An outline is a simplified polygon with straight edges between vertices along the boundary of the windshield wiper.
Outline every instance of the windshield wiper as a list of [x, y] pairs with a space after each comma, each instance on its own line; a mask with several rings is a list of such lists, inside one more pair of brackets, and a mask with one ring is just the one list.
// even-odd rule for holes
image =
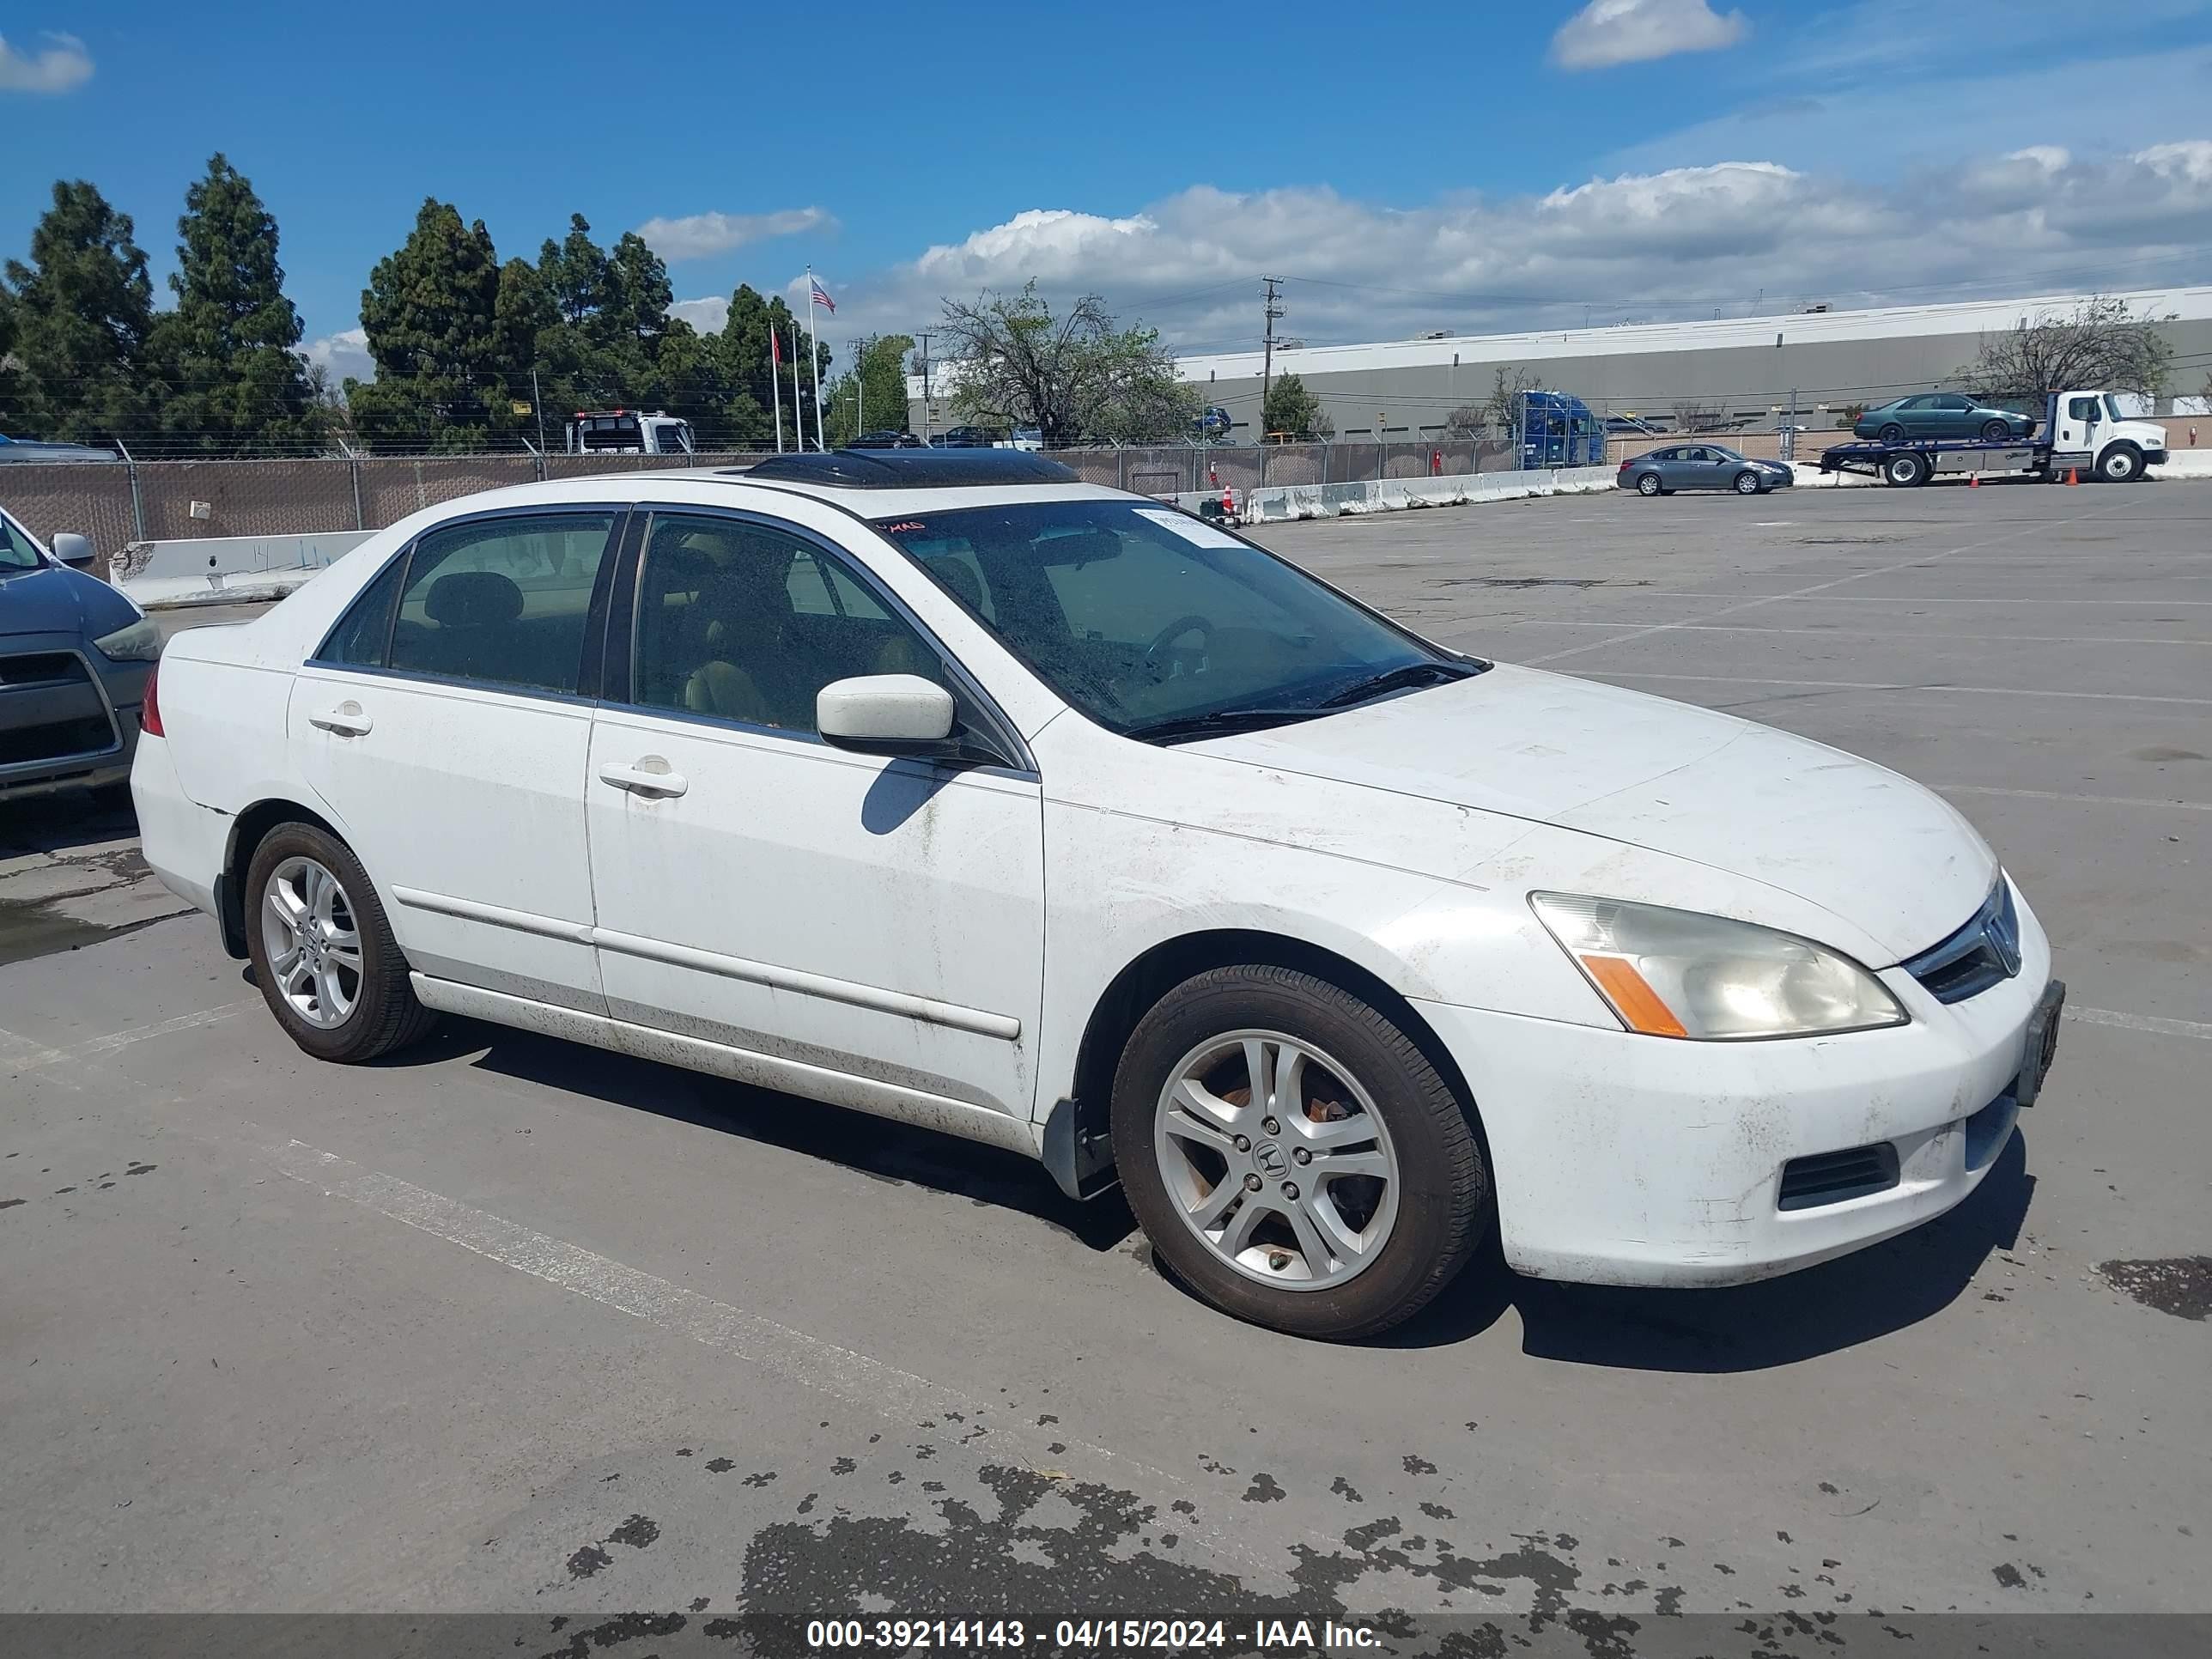
[[1311, 719], [1319, 712], [1315, 708], [1253, 708], [1221, 709], [1199, 714], [1170, 718], [1128, 729], [1122, 735], [1140, 741], [1162, 741], [1258, 729]]
[[1392, 691], [1469, 678], [1478, 672], [1471, 666], [1436, 661], [1422, 661], [1407, 665], [1355, 683], [1329, 696], [1316, 706], [1320, 708], [1337, 708], [1364, 702]]

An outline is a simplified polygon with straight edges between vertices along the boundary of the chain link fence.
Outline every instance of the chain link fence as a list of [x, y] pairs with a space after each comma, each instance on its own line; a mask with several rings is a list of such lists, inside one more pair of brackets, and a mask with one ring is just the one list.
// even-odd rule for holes
[[[44, 540], [64, 530], [85, 534], [105, 559], [138, 542], [380, 529], [423, 508], [483, 491], [538, 481], [684, 467], [744, 469], [767, 457], [757, 452], [706, 455], [489, 455], [97, 463], [10, 463], [0, 467], [0, 504]], [[1231, 489], [1241, 497], [1254, 489], [1509, 471], [1517, 464], [1511, 440], [1452, 438], [1416, 442], [1345, 441], [1261, 446], [1181, 444], [1059, 450], [1051, 454], [1088, 482], [1158, 497]]]

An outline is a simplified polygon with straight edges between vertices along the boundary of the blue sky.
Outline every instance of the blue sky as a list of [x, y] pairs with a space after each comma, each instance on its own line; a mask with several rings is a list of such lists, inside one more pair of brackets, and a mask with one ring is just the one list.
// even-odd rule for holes
[[88, 177], [134, 217], [159, 275], [167, 271], [183, 189], [216, 149], [246, 172], [279, 219], [289, 287], [311, 336], [343, 367], [368, 269], [402, 239], [426, 193], [487, 221], [502, 255], [529, 252], [580, 210], [604, 238], [651, 225], [689, 315], [708, 326], [734, 283], [787, 288], [810, 261], [842, 303], [829, 336], [927, 325], [939, 295], [1038, 278], [1057, 293], [1095, 289], [1191, 349], [1237, 347], [1256, 331], [1256, 276], [1291, 276], [1289, 331], [1312, 340], [1702, 313], [1712, 309], [2205, 281], [2212, 272], [2212, 7], [2132, 0], [2126, 29], [2094, 40], [2081, 8], [2026, 0], [1954, 31], [1923, 3], [1597, 0], [1591, 5], [955, 6], [223, 6], [0, 0], [0, 253], [20, 257], [53, 178]]

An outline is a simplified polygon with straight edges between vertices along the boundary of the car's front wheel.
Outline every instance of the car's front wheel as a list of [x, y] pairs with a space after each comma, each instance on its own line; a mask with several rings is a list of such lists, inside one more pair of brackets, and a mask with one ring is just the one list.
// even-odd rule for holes
[[1249, 965], [1212, 969], [1177, 986], [1141, 1019], [1125, 1048], [1115, 1079], [1111, 1117], [1116, 1161], [1130, 1204], [1161, 1260], [1204, 1298], [1231, 1314], [1296, 1334], [1340, 1340], [1376, 1334], [1413, 1315], [1452, 1279], [1474, 1249], [1489, 1186], [1468, 1111], [1418, 1044], [1386, 1015], [1326, 980], [1285, 968]]
[[248, 948], [257, 981], [275, 1018], [301, 1048], [318, 1058], [347, 1064], [368, 1060], [416, 1041], [435, 1024], [436, 1016], [415, 999], [407, 967], [369, 878], [345, 843], [316, 825], [295, 822], [280, 824], [263, 840], [250, 862], [246, 882]]
[[1761, 485], [1758, 474], [1747, 469], [1736, 475], [1733, 482], [1733, 488], [1738, 495], [1753, 495], [1760, 492]]
[[2010, 425], [2001, 420], [1992, 420], [1984, 423], [1980, 435], [1984, 441], [1999, 442], [2008, 441], [2012, 435]]

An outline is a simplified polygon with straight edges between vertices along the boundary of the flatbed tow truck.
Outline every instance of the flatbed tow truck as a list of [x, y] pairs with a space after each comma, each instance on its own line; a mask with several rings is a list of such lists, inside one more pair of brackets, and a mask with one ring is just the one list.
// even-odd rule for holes
[[2011, 441], [1914, 439], [1841, 444], [1824, 450], [1818, 466], [1823, 473], [1852, 472], [1875, 477], [1893, 487], [1917, 486], [1938, 473], [2027, 474], [2055, 482], [2071, 471], [2112, 483], [2140, 481], [2147, 467], [2164, 464], [2168, 458], [2163, 426], [2123, 416], [2117, 398], [2108, 392], [2080, 390], [2050, 394], [2039, 429], [2045, 436]]

